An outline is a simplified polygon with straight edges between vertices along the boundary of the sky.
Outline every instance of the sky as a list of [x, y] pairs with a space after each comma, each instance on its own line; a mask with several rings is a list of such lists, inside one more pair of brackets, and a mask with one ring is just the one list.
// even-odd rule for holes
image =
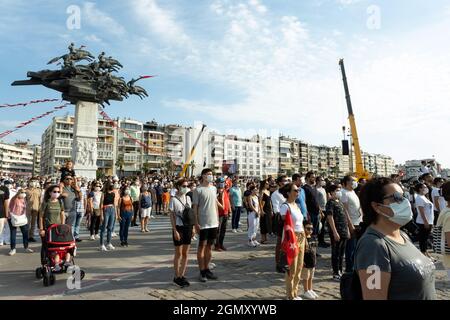
[[[361, 147], [367, 152], [389, 155], [399, 164], [407, 160], [435, 157], [445, 167], [450, 168], [449, 128], [450, 118], [450, 3], [445, 0], [435, 0], [431, 3], [419, 0], [202, 0], [195, 1], [179, 0], [82, 1], [50, 0], [46, 1], [0, 0], [0, 104], [48, 98], [61, 98], [59, 93], [41, 86], [11, 87], [11, 81], [26, 79], [26, 72], [47, 69], [49, 60], [66, 53], [68, 44], [84, 45], [96, 56], [103, 51], [119, 60], [125, 67], [119, 72], [127, 79], [141, 75], [158, 75], [138, 83], [149, 91], [149, 98], [142, 100], [135, 96], [123, 102], [114, 102], [105, 109], [110, 116], [193, 126], [197, 122], [205, 122], [209, 128], [225, 134], [251, 135], [255, 133], [284, 134], [315, 144], [338, 146], [343, 137], [342, 125], [348, 126], [346, 103], [338, 60], [344, 58]], [[0, 132], [10, 129], [19, 123], [47, 111], [60, 103], [46, 104], [0, 110]], [[26, 139], [39, 144], [41, 135], [51, 121], [51, 116], [39, 120], [5, 138], [6, 143]], [[53, 115], [74, 114], [72, 106]]]

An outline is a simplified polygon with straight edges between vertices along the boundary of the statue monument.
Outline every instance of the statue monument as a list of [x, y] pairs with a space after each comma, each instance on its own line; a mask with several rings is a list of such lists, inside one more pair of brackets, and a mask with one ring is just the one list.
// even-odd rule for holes
[[[99, 105], [110, 104], [110, 100], [121, 101], [131, 95], [137, 95], [142, 99], [149, 96], [145, 89], [134, 84], [140, 80], [149, 76], [140, 77], [127, 82], [123, 78], [112, 74], [118, 72], [123, 66], [116, 60], [102, 52], [98, 57], [98, 61], [95, 61], [95, 57], [81, 46], [78, 50], [72, 42], [68, 48], [69, 53], [50, 60], [47, 64], [53, 64], [62, 61], [60, 70], [46, 70], [26, 73], [30, 80], [13, 81], [12, 86], [29, 85], [41, 85], [62, 93], [62, 99], [76, 105], [75, 113], [74, 136], [72, 150], [72, 157], [77, 175], [92, 180], [96, 178], [97, 162], [98, 113]], [[78, 63], [84, 60], [90, 63], [86, 65]]]

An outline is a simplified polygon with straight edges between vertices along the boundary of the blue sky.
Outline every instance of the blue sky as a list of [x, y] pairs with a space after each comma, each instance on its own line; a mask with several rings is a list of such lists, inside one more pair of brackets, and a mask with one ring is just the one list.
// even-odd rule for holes
[[[0, 66], [0, 103], [12, 103], [41, 98], [59, 98], [59, 94], [43, 87], [10, 87], [12, 81], [26, 78], [26, 72], [47, 69], [46, 62], [56, 56], [64, 54], [69, 42], [84, 45], [96, 55], [102, 50], [121, 61], [124, 67], [121, 73], [127, 78], [145, 74], [159, 76], [139, 83], [149, 91], [150, 97], [143, 101], [135, 96], [122, 103], [114, 102], [106, 111], [112, 116], [190, 125], [199, 120], [224, 133], [282, 132], [316, 144], [340, 145], [342, 125], [347, 124], [344, 95], [337, 60], [344, 56], [362, 148], [370, 152], [391, 155], [397, 163], [409, 159], [436, 156], [445, 166], [450, 167], [450, 152], [445, 131], [450, 119], [450, 68], [449, 49], [450, 7], [448, 1], [434, 0], [432, 6], [425, 1], [411, 0], [368, 1], [364, 0], [215, 0], [183, 1], [179, 0], [81, 1], [24, 1], [0, 0]], [[48, 110], [53, 104], [17, 109], [0, 109], [0, 132], [11, 128], [18, 123]], [[45, 118], [5, 138], [9, 142], [26, 138], [36, 143], [52, 119]], [[71, 4], [80, 7], [81, 29], [67, 29], [67, 9]], [[59, 116], [68, 111], [59, 111]]]

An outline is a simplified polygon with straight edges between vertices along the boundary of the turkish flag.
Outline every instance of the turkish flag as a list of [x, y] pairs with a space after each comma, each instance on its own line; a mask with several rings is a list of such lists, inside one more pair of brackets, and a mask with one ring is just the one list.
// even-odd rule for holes
[[299, 248], [297, 242], [296, 236], [294, 230], [294, 226], [291, 215], [290, 208], [289, 208], [285, 216], [283, 231], [282, 241], [281, 246], [286, 255], [287, 263], [290, 266], [299, 252]]

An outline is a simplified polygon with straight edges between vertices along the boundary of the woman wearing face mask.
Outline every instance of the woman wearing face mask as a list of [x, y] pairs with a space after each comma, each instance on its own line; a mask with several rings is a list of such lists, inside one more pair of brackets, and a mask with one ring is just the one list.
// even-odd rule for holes
[[249, 210], [248, 217], [248, 246], [252, 247], [256, 247], [260, 245], [260, 244], [256, 239], [259, 224], [260, 216], [260, 208], [259, 199], [257, 194], [259, 190], [253, 185], [249, 188], [250, 194], [248, 201], [248, 206]]
[[148, 224], [150, 219], [152, 208], [152, 197], [149, 189], [145, 189], [141, 195], [140, 194], [139, 205], [140, 218], [141, 228], [141, 232], [149, 232], [148, 228]]
[[88, 199], [89, 205], [92, 209], [91, 219], [90, 224], [90, 240], [94, 241], [95, 239], [99, 239], [99, 235], [100, 219], [102, 210], [100, 205], [102, 196], [101, 185], [97, 183], [90, 194]]
[[[111, 243], [111, 236], [113, 231], [115, 218], [116, 218], [115, 203], [115, 198], [114, 187], [112, 183], [107, 183], [105, 187], [105, 191], [102, 196], [101, 201], [101, 206], [102, 210], [100, 218], [101, 225], [100, 238], [100, 251], [114, 250], [115, 248]], [[106, 230], [107, 236], [106, 247], [104, 241], [104, 236]]]
[[415, 186], [415, 191], [417, 195], [415, 202], [416, 207], [417, 211], [416, 223], [419, 229], [419, 235], [418, 233], [420, 251], [426, 256], [432, 258], [427, 251], [427, 242], [431, 232], [433, 224], [434, 218], [434, 206], [432, 202], [425, 196], [430, 192], [425, 184], [420, 183]]
[[192, 207], [191, 199], [186, 195], [189, 190], [187, 181], [185, 179], [181, 179], [176, 183], [177, 193], [170, 201], [169, 207], [170, 217], [173, 232], [173, 242], [175, 247], [174, 264], [175, 277], [173, 281], [177, 285], [181, 287], [189, 286], [189, 283], [185, 277], [185, 275], [187, 264], [188, 252], [190, 247], [192, 235], [192, 226], [185, 225], [182, 220], [184, 211], [186, 206]]
[[131, 190], [128, 188], [126, 188], [123, 195], [119, 200], [120, 216], [119, 215], [120, 229], [119, 233], [121, 245], [123, 247], [128, 247], [128, 233], [131, 222], [133, 215], [133, 202], [131, 196]]
[[[392, 180], [387, 178], [376, 178], [367, 182], [361, 191], [361, 204], [364, 215], [364, 221], [368, 227], [358, 243], [355, 255], [355, 269], [359, 275], [362, 291], [363, 300], [423, 300], [436, 299], [434, 272], [435, 268], [433, 262], [419, 251], [405, 234], [399, 229], [412, 219], [411, 203], [404, 197], [402, 188]], [[374, 272], [378, 272], [376, 286], [372, 287]]]
[[[10, 247], [11, 249], [9, 253], [10, 257], [16, 253], [16, 240], [17, 228], [20, 228], [23, 238], [23, 244], [26, 252], [31, 253], [34, 251], [28, 247], [28, 222], [26, 219], [26, 193], [25, 189], [20, 189], [14, 197], [10, 200], [9, 207], [9, 212], [6, 213], [6, 218], [8, 219], [8, 223], [10, 230]], [[25, 218], [25, 224], [18, 226], [14, 226], [12, 221], [16, 217], [20, 217]]]

